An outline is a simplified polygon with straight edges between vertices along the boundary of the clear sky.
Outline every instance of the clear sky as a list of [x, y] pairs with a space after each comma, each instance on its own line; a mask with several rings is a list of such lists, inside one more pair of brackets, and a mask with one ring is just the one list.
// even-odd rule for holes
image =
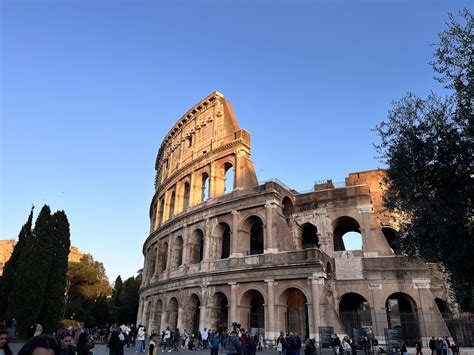
[[314, 181], [331, 178], [340, 183], [348, 173], [382, 167], [373, 148], [377, 138], [371, 129], [386, 117], [391, 101], [400, 98], [409, 90], [423, 97], [439, 87], [428, 64], [433, 52], [431, 45], [445, 26], [447, 14], [472, 5], [472, 1], [308, 1], [106, 1], [43, 1], [1, 0], [1, 194], [0, 239], [16, 237], [33, 203], [37, 213], [45, 202], [54, 210], [64, 209], [69, 219], [72, 244], [103, 262], [112, 282], [119, 273], [124, 280], [143, 266], [142, 244], [149, 232], [149, 206], [154, 190], [154, 162], [163, 137], [178, 119], [197, 102], [216, 90], [231, 101], [240, 126], [251, 132], [253, 160], [259, 181], [277, 178], [298, 191], [311, 190]]

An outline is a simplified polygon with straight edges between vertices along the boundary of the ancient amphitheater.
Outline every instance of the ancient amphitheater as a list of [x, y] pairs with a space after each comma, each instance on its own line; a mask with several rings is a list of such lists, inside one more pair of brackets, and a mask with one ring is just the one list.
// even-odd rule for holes
[[[326, 344], [329, 332], [359, 336], [365, 333], [378, 339], [381, 344], [402, 340], [412, 343], [435, 335], [450, 335], [442, 314], [449, 311], [447, 292], [439, 266], [399, 255], [396, 220], [384, 210], [380, 185], [384, 172], [379, 170], [349, 174], [343, 187], [334, 187], [331, 181], [315, 185], [313, 191], [300, 193], [275, 180], [259, 184], [250, 157], [250, 133], [239, 127], [229, 102], [219, 92], [214, 92], [189, 110], [172, 128], [164, 138], [157, 156], [155, 189], [150, 208], [150, 233], [143, 246], [144, 264], [138, 321], [152, 331], [160, 331], [168, 326], [195, 332], [204, 328], [225, 329], [233, 322], [241, 323], [244, 328], [264, 332], [267, 341], [272, 342], [279, 331], [294, 331], [305, 337], [310, 336]], [[351, 234], [360, 235], [362, 246], [359, 250], [345, 251], [345, 237]]]

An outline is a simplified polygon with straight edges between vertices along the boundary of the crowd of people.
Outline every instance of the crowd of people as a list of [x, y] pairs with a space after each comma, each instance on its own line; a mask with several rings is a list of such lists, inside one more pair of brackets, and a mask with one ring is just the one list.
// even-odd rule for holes
[[[80, 325], [61, 328], [51, 336], [42, 334], [42, 326], [38, 324], [31, 324], [28, 331], [29, 341], [19, 350], [18, 355], [92, 355], [96, 340], [106, 342], [110, 355], [124, 355], [124, 347], [132, 347], [138, 355], [156, 355], [160, 352], [171, 352], [183, 349], [205, 351], [209, 351], [211, 355], [217, 355], [221, 352], [231, 355], [255, 355], [259, 351], [263, 351], [265, 347], [263, 334], [234, 326], [231, 330], [218, 331], [204, 328], [204, 330], [189, 334], [185, 328], [182, 332], [177, 328], [172, 330], [168, 327], [159, 334], [151, 333], [148, 338], [146, 328], [142, 325], [137, 326], [125, 324], [119, 326], [115, 324], [105, 329], [91, 329], [85, 328]], [[278, 355], [301, 355], [302, 350], [305, 355], [317, 355], [317, 346], [314, 340], [309, 338], [303, 341], [297, 333], [290, 332], [286, 334], [281, 331], [279, 336], [275, 340], [275, 349]], [[363, 336], [358, 343], [352, 338], [346, 336], [341, 340], [335, 333], [331, 339], [331, 345], [334, 355], [357, 355], [357, 350], [361, 348], [367, 355], [377, 344]], [[433, 336], [428, 345], [432, 355], [459, 355], [459, 346], [446, 337], [437, 337]], [[0, 355], [13, 355], [8, 343], [10, 331], [0, 329]], [[403, 341], [400, 345], [400, 355], [408, 355], [407, 345]], [[416, 355], [423, 355], [423, 348], [421, 342], [415, 345]], [[146, 346], [146, 341], [149, 337], [148, 350]], [[381, 347], [377, 352], [385, 352]], [[34, 352], [38, 348], [42, 350]]]

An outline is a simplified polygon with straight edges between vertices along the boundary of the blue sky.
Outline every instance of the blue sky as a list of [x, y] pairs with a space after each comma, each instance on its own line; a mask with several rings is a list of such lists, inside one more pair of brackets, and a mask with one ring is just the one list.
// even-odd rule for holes
[[410, 91], [424, 97], [432, 90], [440, 90], [429, 65], [437, 35], [445, 26], [448, 15], [472, 4], [468, 1], [217, 1], [33, 1], [3, 0], [0, 5], [1, 14], [1, 194], [0, 239], [16, 237], [33, 203], [37, 213], [45, 202], [54, 210], [64, 209], [70, 221], [72, 243], [104, 263], [111, 282], [119, 274], [124, 278], [131, 276], [143, 265], [142, 245], [149, 232], [148, 209], [154, 190], [154, 161], [163, 137], [172, 126], [190, 107], [216, 89], [231, 101], [240, 126], [251, 132], [253, 160], [259, 181], [277, 178], [298, 191], [311, 190], [314, 181], [331, 178], [341, 183], [349, 172], [368, 170], [384, 166], [375, 158], [373, 144], [378, 141], [371, 129], [385, 118], [391, 102]]

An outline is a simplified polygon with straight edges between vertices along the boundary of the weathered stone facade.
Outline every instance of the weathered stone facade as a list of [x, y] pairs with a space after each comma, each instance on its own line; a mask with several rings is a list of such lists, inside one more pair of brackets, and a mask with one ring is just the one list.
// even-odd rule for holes
[[[238, 126], [230, 104], [220, 93], [214, 92], [186, 113], [167, 134], [159, 150], [156, 162], [156, 188], [150, 208], [151, 229], [143, 247], [145, 259], [137, 323], [145, 324], [150, 331], [160, 331], [168, 326], [191, 331], [207, 328], [217, 329], [227, 327], [233, 322], [241, 323], [243, 328], [264, 331], [266, 339], [271, 342], [280, 330], [297, 332], [303, 336], [319, 339], [319, 327], [332, 326], [337, 334], [351, 334], [354, 329], [364, 329], [384, 343], [385, 329], [398, 329], [407, 340], [425, 338], [435, 334], [449, 334], [441, 316], [440, 305], [446, 305], [446, 291], [439, 268], [422, 261], [398, 255], [396, 219], [383, 208], [381, 183], [384, 172], [379, 170], [349, 174], [345, 187], [335, 189], [331, 182], [315, 185], [313, 192], [298, 193], [276, 180], [259, 184], [250, 157], [250, 134]], [[361, 235], [362, 250], [345, 251], [344, 238], [350, 232]]]

